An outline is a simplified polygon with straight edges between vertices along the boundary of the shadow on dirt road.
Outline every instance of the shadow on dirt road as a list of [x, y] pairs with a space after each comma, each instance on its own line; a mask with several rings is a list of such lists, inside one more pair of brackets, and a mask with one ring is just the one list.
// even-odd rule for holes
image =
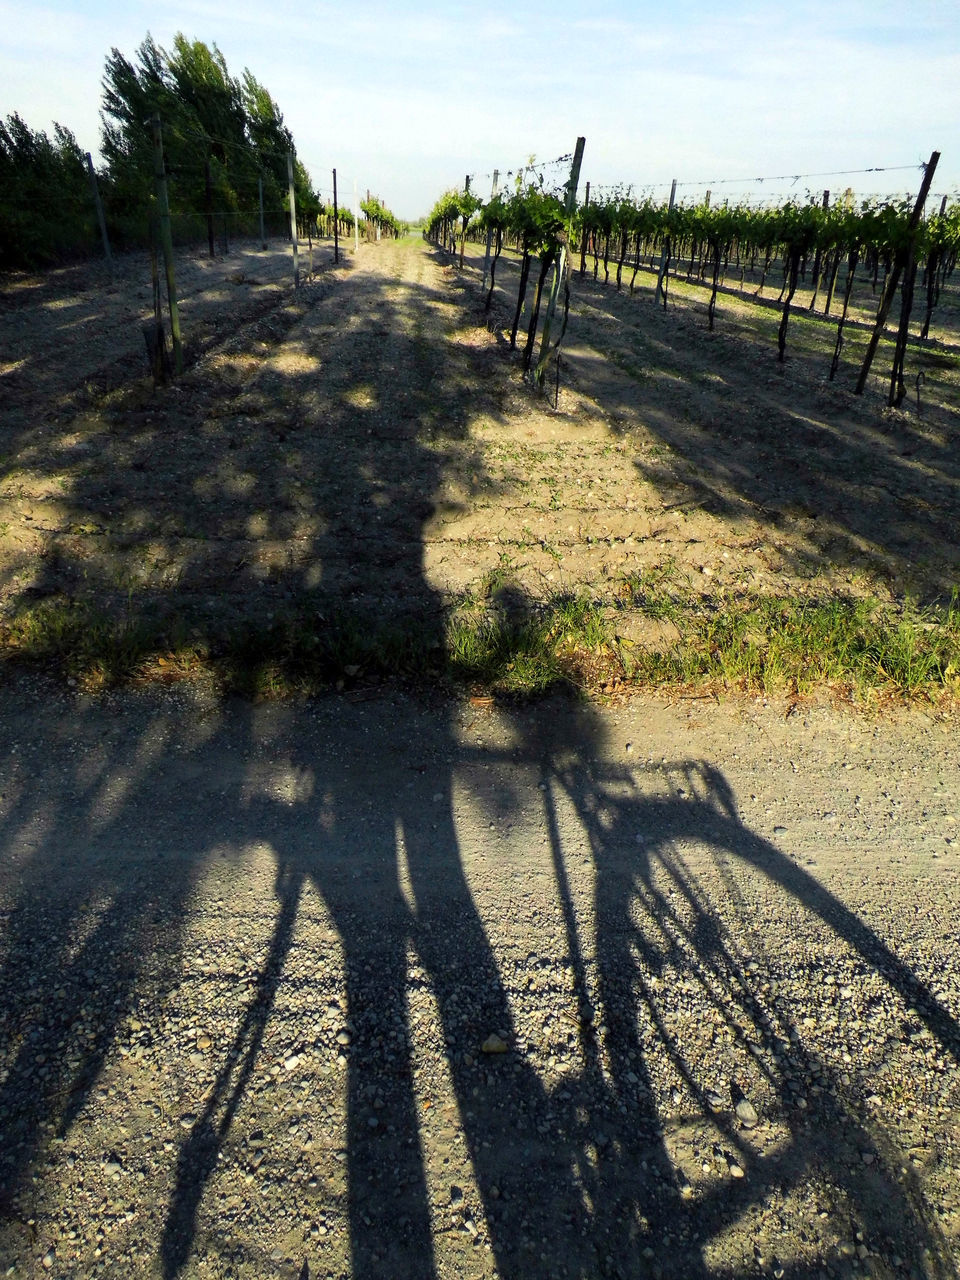
[[[352, 1276], [435, 1277], [449, 1272], [509, 1277], [648, 1276], [726, 1276], [741, 1274], [739, 1233], [772, 1195], [783, 1205], [825, 1184], [842, 1187], [849, 1219], [866, 1238], [932, 1276], [953, 1274], [938, 1228], [899, 1169], [899, 1154], [769, 990], [779, 962], [763, 941], [776, 922], [757, 918], [741, 894], [744, 877], [766, 882], [774, 912], [806, 920], [843, 943], [917, 1013], [943, 1055], [957, 1060], [958, 1025], [884, 942], [806, 872], [740, 821], [731, 789], [715, 763], [690, 759], [630, 769], [606, 765], [603, 721], [588, 709], [554, 704], [515, 715], [500, 745], [469, 743], [457, 718], [390, 700], [370, 705], [192, 710], [154, 703], [60, 710], [51, 742], [29, 729], [37, 707], [7, 708], [17, 747], [4, 763], [5, 941], [2, 992], [7, 1057], [0, 1096], [4, 1197], [0, 1257], [21, 1260], [56, 1215], [56, 1181], [82, 1203], [67, 1153], [83, 1146], [73, 1127], [95, 1134], [101, 1164], [145, 1177], [124, 1192], [145, 1254], [165, 1277], [192, 1275], [199, 1256], [272, 1269], [248, 1237], [276, 1238], [281, 1226], [265, 1205], [261, 1220], [231, 1222], [231, 1194], [244, 1183], [243, 1134], [258, 1126], [277, 1169], [275, 1198], [303, 1222], [323, 1213], [324, 1159], [287, 1135], [290, 1113], [314, 1135], [342, 1128], [345, 1178], [340, 1262]], [[177, 1006], [208, 982], [207, 1024], [232, 1026], [194, 1079]], [[258, 956], [240, 983], [232, 963], [200, 964], [194, 925], [203, 916], [203, 935], [253, 930]], [[254, 848], [273, 865], [273, 893], [255, 922], [229, 903]], [[453, 1170], [426, 1105], [446, 1088], [468, 1178]], [[263, 1069], [275, 1060], [274, 1021], [310, 1067], [276, 1077], [263, 1093]], [[699, 1142], [747, 1176], [705, 1176], [691, 1160]], [[350, 1030], [341, 1044], [316, 1024], [333, 991]], [[744, 1092], [766, 1098], [758, 1127], [742, 1126], [733, 1107]], [[461, 1176], [467, 1188], [460, 1229], [451, 1242], [449, 1184]], [[559, 1042], [550, 1044], [538, 1012], [560, 1004], [568, 1011]], [[689, 1019], [713, 1021], [714, 1063], [704, 1061]], [[783, 1258], [785, 1276], [819, 1276], [822, 1258]], [[477, 872], [490, 824], [514, 833]], [[719, 878], [696, 873], [694, 846], [716, 861]], [[131, 1043], [155, 1045], [149, 1070], [129, 1057]], [[664, 1104], [664, 1073], [678, 1080], [679, 1109]], [[428, 993], [437, 1027], [428, 1033], [417, 999]], [[816, 1096], [795, 1092], [797, 1081], [817, 1077]], [[491, 1034], [508, 1046], [502, 1054], [481, 1051]], [[831, 1008], [830, 991], [810, 994], [813, 1007]], [[318, 946], [317, 904], [331, 927]], [[92, 1160], [85, 1167], [88, 1193], [101, 1175]], [[209, 879], [219, 865], [218, 919]], [[343, 1056], [343, 1078], [320, 1066]], [[305, 1160], [322, 1187], [299, 1179]]]

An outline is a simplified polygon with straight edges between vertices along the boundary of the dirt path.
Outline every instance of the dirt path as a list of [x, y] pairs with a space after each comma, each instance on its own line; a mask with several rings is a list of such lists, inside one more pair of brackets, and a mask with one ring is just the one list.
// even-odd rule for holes
[[480, 1278], [640, 1277], [949, 1277], [960, 1264], [960, 1038], [958, 758], [943, 725], [917, 717], [881, 725], [822, 710], [785, 720], [774, 708], [646, 701], [613, 713], [558, 702], [521, 712], [333, 699], [307, 707], [223, 705], [197, 689], [70, 700], [52, 686], [22, 683], [0, 691], [0, 963], [0, 1269], [11, 1276]]

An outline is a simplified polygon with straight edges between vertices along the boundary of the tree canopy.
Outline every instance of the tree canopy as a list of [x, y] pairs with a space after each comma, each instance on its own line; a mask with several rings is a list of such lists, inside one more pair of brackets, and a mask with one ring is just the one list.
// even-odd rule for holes
[[78, 238], [92, 242], [96, 227], [84, 155], [70, 130], [55, 123], [53, 139], [41, 131], [33, 132], [16, 112], [0, 123], [0, 269], [39, 264], [56, 259], [70, 251]]
[[110, 52], [103, 79], [102, 152], [107, 164], [111, 206], [116, 210], [142, 210], [147, 207], [153, 183], [152, 143], [149, 121], [155, 114], [161, 118], [165, 161], [169, 177], [171, 212], [183, 215], [202, 215], [210, 203], [218, 212], [253, 213], [259, 205], [258, 180], [263, 179], [265, 206], [276, 210], [287, 205], [287, 155], [293, 152], [296, 207], [307, 218], [320, 207], [305, 167], [296, 158], [294, 140], [273, 97], [247, 67], [240, 78], [231, 75], [220, 49], [176, 34], [171, 51], [158, 46], [148, 34], [131, 63], [116, 47]]
[[[323, 208], [275, 99], [249, 68], [233, 77], [219, 48], [177, 33], [168, 51], [148, 34], [131, 59], [114, 47], [107, 58], [102, 79], [100, 188], [112, 240], [120, 247], [146, 242], [155, 187], [151, 119], [159, 115], [174, 235], [182, 239], [200, 239], [208, 211], [232, 222], [232, 230], [253, 232], [258, 222], [260, 182], [267, 216], [289, 210], [287, 156], [294, 156], [294, 188], [298, 217], [311, 222]], [[0, 122], [0, 269], [41, 266], [97, 250], [98, 232], [85, 156], [71, 131], [55, 122], [52, 136], [30, 128], [16, 112]]]

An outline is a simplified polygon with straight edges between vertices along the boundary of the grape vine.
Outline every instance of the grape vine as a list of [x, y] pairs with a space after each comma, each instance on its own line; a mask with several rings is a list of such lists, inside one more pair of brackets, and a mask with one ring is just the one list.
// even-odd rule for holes
[[[810, 291], [809, 312], [829, 318], [835, 313], [837, 326], [830, 377], [838, 372], [854, 285], [858, 279], [878, 298], [877, 313], [882, 322], [899, 284], [901, 300], [900, 329], [906, 335], [917, 281], [924, 304], [920, 337], [926, 339], [944, 286], [956, 268], [960, 244], [960, 203], [942, 204], [939, 212], [920, 220], [908, 200], [863, 201], [855, 206], [851, 195], [832, 206], [810, 198], [759, 209], [745, 205], [671, 204], [636, 198], [623, 188], [578, 206], [570, 229], [580, 248], [580, 276], [585, 276], [590, 255], [594, 280], [606, 285], [635, 292], [640, 271], [656, 272], [656, 295], [666, 308], [669, 279], [701, 284], [709, 289], [708, 328], [716, 327], [718, 291], [731, 286], [742, 294], [753, 286], [755, 296], [768, 296], [774, 272], [781, 314], [777, 335], [778, 361], [786, 358], [789, 322], [801, 280]], [[490, 238], [493, 251], [484, 306], [491, 308], [498, 262], [505, 244], [521, 255], [518, 289], [509, 342], [516, 349], [533, 265], [538, 263], [522, 358], [525, 371], [531, 363], [544, 284], [568, 233], [562, 195], [520, 175], [514, 192], [497, 194], [484, 204], [472, 192], [446, 192], [428, 219], [427, 238], [456, 251], [458, 235], [461, 266], [465, 237]], [[890, 404], [903, 400], [902, 349], [906, 337], [898, 346]], [[760, 277], [756, 286], [747, 285], [747, 272]]]

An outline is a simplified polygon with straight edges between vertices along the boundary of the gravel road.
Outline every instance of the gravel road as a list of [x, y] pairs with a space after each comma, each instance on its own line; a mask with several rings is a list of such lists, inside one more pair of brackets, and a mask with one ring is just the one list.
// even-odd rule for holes
[[90, 700], [28, 678], [0, 688], [0, 922], [0, 1275], [71, 1277], [544, 1277], [944, 1277], [958, 1274], [958, 1136], [960, 807], [956, 725], [917, 713], [881, 720], [816, 706], [793, 714], [766, 703], [642, 700], [607, 709], [556, 701], [521, 710], [473, 701], [427, 706], [391, 693], [297, 705], [224, 704], [198, 686], [127, 692]]

